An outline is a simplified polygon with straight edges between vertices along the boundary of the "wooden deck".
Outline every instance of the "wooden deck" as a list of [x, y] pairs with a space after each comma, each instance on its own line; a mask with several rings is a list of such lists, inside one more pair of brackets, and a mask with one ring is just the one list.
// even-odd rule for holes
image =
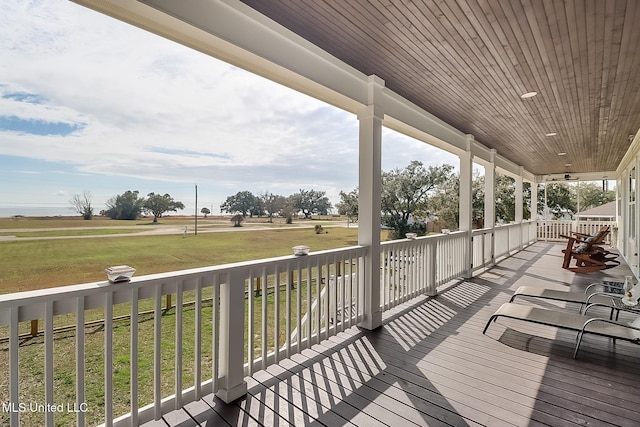
[[[383, 327], [371, 332], [354, 328], [247, 379], [249, 396], [229, 405], [210, 395], [145, 426], [293, 425], [362, 426], [450, 425], [455, 426], [535, 426], [542, 425], [637, 426], [640, 419], [640, 347], [628, 342], [613, 343], [602, 337], [586, 337], [577, 360], [571, 359], [576, 334], [501, 318], [484, 336], [482, 330], [489, 317], [503, 302], [507, 302], [513, 290], [523, 284], [578, 290], [595, 281], [621, 278], [630, 272], [625, 265], [602, 272], [578, 275], [561, 269], [563, 245], [539, 242], [472, 279], [450, 285], [435, 298], [418, 298], [386, 314]], [[551, 307], [559, 303], [537, 301], [541, 307]]]

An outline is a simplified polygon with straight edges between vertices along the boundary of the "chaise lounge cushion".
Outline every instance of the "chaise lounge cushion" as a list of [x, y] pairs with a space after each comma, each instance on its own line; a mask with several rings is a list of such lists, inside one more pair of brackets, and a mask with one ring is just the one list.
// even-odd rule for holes
[[485, 334], [490, 324], [499, 317], [506, 317], [512, 319], [530, 322], [579, 332], [578, 338], [573, 357], [576, 357], [581, 343], [583, 334], [586, 333], [635, 342], [640, 342], [640, 329], [633, 324], [626, 324], [610, 320], [566, 311], [542, 309], [537, 307], [512, 303], [504, 303], [490, 318], [482, 332]]
[[509, 302], [513, 302], [517, 297], [528, 297], [546, 299], [579, 304], [583, 306], [589, 303], [596, 303], [604, 305], [611, 305], [611, 297], [622, 298], [622, 292], [612, 293], [614, 292], [598, 292], [590, 293], [565, 291], [524, 285], [516, 289]]

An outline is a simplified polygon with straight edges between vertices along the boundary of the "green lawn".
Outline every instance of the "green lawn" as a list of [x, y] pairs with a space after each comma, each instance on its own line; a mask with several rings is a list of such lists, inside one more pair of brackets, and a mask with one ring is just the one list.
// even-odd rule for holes
[[312, 251], [357, 245], [357, 229], [337, 227], [327, 229], [328, 234], [316, 234], [310, 229], [294, 229], [279, 228], [271, 230], [256, 230], [236, 232], [201, 233], [197, 236], [191, 234], [186, 238], [180, 235], [105, 237], [84, 239], [66, 239], [0, 242], [0, 293], [6, 293], [106, 280], [104, 269], [109, 266], [127, 264], [137, 269], [136, 276], [142, 275], [292, 254], [291, 246], [302, 244], [310, 246]]
[[[88, 221], [83, 220], [81, 217], [59, 217], [37, 218], [15, 218], [0, 218], [0, 229], [8, 229], [27, 228], [31, 229], [54, 228], [77, 227], [126, 227], [138, 225], [144, 225], [151, 224], [151, 219], [144, 219], [132, 221], [124, 220], [114, 220], [103, 218], [98, 218]], [[193, 223], [192, 219], [188, 222]], [[186, 223], [186, 219], [182, 221]]]
[[[87, 425], [95, 425], [103, 422], [104, 412], [103, 406], [104, 398], [104, 331], [101, 324], [85, 328], [85, 378], [87, 411]], [[129, 344], [131, 325], [127, 318], [114, 322], [113, 335], [113, 349], [114, 415], [119, 416], [130, 412], [130, 361]], [[20, 393], [22, 402], [44, 402], [44, 347], [42, 335], [34, 338], [21, 339], [20, 354]], [[54, 399], [56, 405], [75, 402], [75, 331], [55, 333]], [[153, 402], [153, 372], [154, 330], [153, 315], [140, 315], [138, 325], [139, 352], [138, 356], [139, 406], [144, 406]], [[175, 333], [176, 307], [162, 312], [162, 373], [161, 380], [162, 396], [168, 396], [174, 393]], [[194, 352], [195, 332], [195, 318], [194, 305], [184, 307], [183, 316], [183, 331], [181, 338], [183, 353], [183, 389], [193, 385], [195, 360]], [[203, 380], [212, 377], [212, 311], [210, 301], [203, 304], [202, 349], [201, 367]], [[272, 347], [274, 336], [273, 321], [275, 314], [273, 292], [267, 296], [268, 344]], [[44, 414], [25, 412], [21, 416], [22, 425], [44, 425]], [[280, 297], [280, 346], [285, 342], [285, 293], [283, 288]], [[8, 342], [0, 342], [0, 369], [8, 371]], [[262, 297], [255, 297], [255, 332], [260, 335]], [[75, 413], [56, 414], [56, 425], [74, 425]], [[8, 402], [8, 383], [0, 380], [0, 401]], [[254, 342], [254, 358], [260, 357], [261, 340], [259, 335]], [[296, 324], [298, 314], [293, 303], [291, 316], [293, 329]], [[8, 414], [0, 414], [0, 425], [8, 424]], [[102, 310], [93, 310], [89, 317], [102, 317]], [[211, 298], [211, 292], [208, 288], [203, 294], [203, 298]], [[125, 310], [124, 305], [114, 307], [114, 312]], [[73, 323], [73, 316], [63, 316], [68, 323]], [[305, 297], [307, 285], [304, 281], [301, 290]], [[295, 301], [297, 289], [292, 289], [292, 300]], [[151, 305], [153, 301], [141, 301], [141, 305]], [[245, 330], [245, 356], [247, 351], [247, 338]], [[302, 303], [302, 313], [306, 312], [306, 304]], [[316, 292], [314, 283], [311, 292]], [[245, 308], [245, 321], [248, 316]]]
[[[105, 280], [104, 268], [111, 265], [128, 264], [138, 269], [136, 275], [140, 275], [292, 254], [291, 247], [300, 244], [309, 245], [313, 251], [357, 245], [357, 228], [327, 228], [327, 234], [315, 234], [312, 229], [279, 227], [275, 229], [232, 232], [190, 234], [186, 239], [179, 235], [104, 237], [94, 238], [0, 242], [0, 289], [2, 293]], [[104, 379], [104, 331], [102, 325], [86, 326], [85, 340], [86, 386], [89, 426], [103, 420]], [[42, 335], [21, 339], [20, 354], [21, 397], [23, 402], [44, 402], [43, 378], [44, 372]], [[75, 397], [75, 330], [55, 333], [55, 403], [74, 403]], [[114, 386], [117, 391], [114, 396], [115, 414], [120, 415], [129, 412], [129, 339], [131, 326], [127, 318], [114, 322]], [[139, 322], [139, 403], [143, 406], [152, 402], [153, 362], [153, 315], [141, 315]], [[175, 346], [175, 308], [164, 311], [162, 318], [162, 394], [167, 396], [173, 393], [174, 382], [173, 369]], [[183, 318], [184, 330], [181, 338], [183, 343], [184, 389], [193, 383], [194, 306], [186, 306]], [[203, 353], [202, 360], [203, 378], [211, 378], [211, 306], [205, 303], [203, 310]], [[0, 401], [8, 401], [8, 342], [0, 342], [0, 371], [5, 373], [0, 381]], [[262, 295], [255, 298], [256, 315], [254, 353], [258, 357], [261, 344], [260, 329]], [[273, 345], [274, 294], [267, 297], [269, 347]], [[284, 343], [285, 332], [285, 290], [280, 295], [280, 340]], [[43, 423], [42, 414], [22, 414], [23, 425], [39, 425]], [[56, 415], [56, 425], [74, 424], [74, 414]], [[55, 326], [74, 325], [74, 315], [56, 317]], [[85, 312], [87, 320], [104, 318], [102, 309]], [[128, 304], [114, 305], [114, 315], [129, 314]], [[153, 301], [140, 301], [140, 311], [153, 307]], [[292, 328], [296, 323], [298, 313], [292, 303]], [[22, 333], [29, 330], [28, 321], [20, 325]], [[7, 414], [0, 414], [0, 426], [5, 424]], [[1, 327], [0, 337], [7, 336], [7, 327]], [[193, 293], [186, 293], [185, 301], [193, 300]], [[307, 283], [303, 283], [301, 290], [305, 296]], [[203, 296], [210, 298], [210, 288]], [[314, 298], [316, 282], [312, 284]], [[297, 290], [292, 290], [293, 302]]]
[[118, 229], [110, 228], [106, 229], [100, 228], [95, 229], [83, 229], [61, 230], [45, 230], [39, 231], [17, 232], [0, 232], [0, 236], [13, 236], [21, 238], [44, 237], [53, 237], [76, 236], [110, 235], [115, 234], [127, 234], [139, 232], [141, 230], [133, 229]]

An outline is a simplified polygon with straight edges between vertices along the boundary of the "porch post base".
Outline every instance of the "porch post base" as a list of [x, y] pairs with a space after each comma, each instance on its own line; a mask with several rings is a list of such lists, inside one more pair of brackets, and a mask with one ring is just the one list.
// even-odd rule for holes
[[382, 325], [382, 311], [377, 311], [377, 312], [365, 315], [365, 318], [358, 326], [368, 330], [374, 330]]
[[247, 384], [245, 380], [242, 383], [236, 386], [231, 389], [221, 389], [215, 394], [223, 401], [228, 404], [247, 394]]

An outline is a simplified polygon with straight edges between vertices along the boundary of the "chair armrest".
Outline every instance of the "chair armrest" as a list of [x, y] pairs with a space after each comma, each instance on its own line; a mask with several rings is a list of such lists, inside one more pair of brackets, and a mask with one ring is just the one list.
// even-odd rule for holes
[[591, 235], [577, 232], [573, 232], [571, 233], [575, 235], [575, 236], [579, 236], [587, 238], [587, 237], [591, 237]]
[[[607, 286], [611, 288], [617, 287], [615, 284], [614, 286], [612, 281], [612, 285], [605, 285], [604, 283], [600, 282], [595, 282], [590, 284], [584, 289], [585, 294], [589, 294], [589, 290], [593, 287], [600, 286], [604, 287]], [[623, 284], [622, 283], [619, 287], [622, 291], [623, 289]]]
[[561, 235], [561, 234], [558, 236], [565, 238], [574, 243], [579, 243], [579, 244], [583, 243], [587, 243], [586, 240], [578, 237], [573, 236]]
[[[613, 298], [621, 298], [625, 295], [622, 293], [618, 294], [605, 292], [604, 291], [602, 292], [594, 292], [590, 294], [589, 295], [586, 301], [586, 303], [589, 307], [591, 304], [595, 304], [597, 303], [592, 303], [590, 302], [592, 297], [597, 296], [605, 296]], [[611, 306], [606, 306], [609, 307]]]
[[[607, 281], [607, 283], [601, 282], [597, 282], [589, 284], [585, 289], [584, 292], [589, 295], [589, 299], [592, 295], [599, 294], [603, 294], [611, 296], [622, 296], [624, 293], [624, 282], [619, 282]], [[592, 289], [596, 287], [600, 287], [603, 289], [597, 291]]]
[[586, 315], [588, 310], [593, 307], [602, 307], [612, 310], [616, 308], [612, 305], [605, 304], [601, 303], [588, 303], [585, 308], [583, 314]]

